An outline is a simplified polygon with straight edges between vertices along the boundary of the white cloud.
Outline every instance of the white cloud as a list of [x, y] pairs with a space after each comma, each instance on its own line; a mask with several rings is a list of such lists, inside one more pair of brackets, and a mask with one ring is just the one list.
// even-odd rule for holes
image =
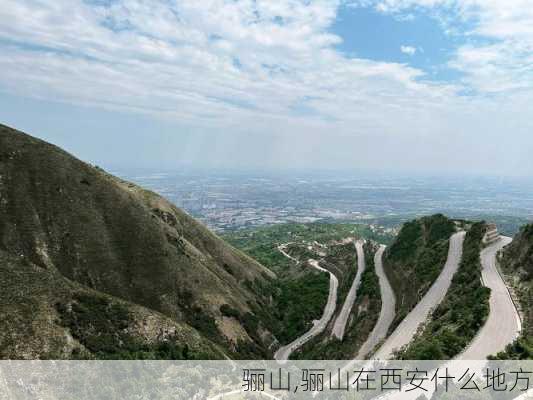
[[405, 54], [412, 56], [416, 54], [417, 50], [415, 47], [402, 45], [400, 48], [400, 51]]
[[[346, 58], [332, 48], [341, 39], [328, 31], [336, 16], [338, 4], [329, 0], [310, 2], [303, 0], [258, 1], [186, 0], [175, 3], [164, 1], [120, 0], [107, 7], [69, 0], [29, 1], [9, 1], [0, 11], [0, 21], [11, 21], [0, 25], [0, 37], [9, 40], [0, 57], [0, 85], [13, 92], [74, 102], [130, 109], [169, 116], [194, 124], [220, 127], [250, 124], [270, 120], [283, 124], [288, 120], [307, 126], [335, 125], [343, 131], [375, 125], [376, 129], [383, 129], [382, 115], [413, 106], [405, 98], [430, 104], [456, 91], [452, 85], [433, 85], [421, 82], [422, 72], [404, 65]], [[404, 99], [399, 102], [379, 101], [383, 99]]]
[[408, 15], [415, 9], [424, 9], [429, 11], [451, 32], [464, 35], [470, 39], [468, 44], [459, 47], [449, 65], [463, 73], [465, 77], [463, 82], [473, 89], [483, 93], [498, 93], [502, 94], [519, 89], [533, 90], [533, 11], [531, 0], [374, 0], [363, 0], [367, 6], [372, 6], [384, 13]]
[[[234, 131], [256, 134], [274, 132], [302, 138], [315, 136], [327, 142], [331, 135], [415, 138], [439, 141], [451, 135], [468, 135], [481, 124], [488, 129], [497, 129], [502, 114], [514, 115], [517, 133], [530, 128], [527, 110], [529, 95], [523, 93], [509, 101], [506, 93], [530, 89], [533, 35], [529, 23], [533, 18], [524, 1], [515, 0], [516, 6], [507, 8], [496, 0], [411, 0], [363, 1], [385, 12], [411, 14], [412, 7], [453, 8], [461, 18], [479, 20], [472, 33], [496, 39], [496, 43], [480, 46], [473, 44], [459, 48], [450, 65], [464, 73], [464, 81], [453, 83], [433, 82], [420, 70], [407, 65], [347, 57], [334, 48], [342, 39], [331, 33], [330, 28], [337, 16], [340, 0], [235, 0], [181, 0], [177, 2], [162, 0], [116, 0], [105, 6], [79, 0], [4, 0], [0, 13], [0, 90], [50, 100], [144, 113], [178, 121], [181, 125], [229, 134]], [[487, 98], [482, 95], [465, 97], [460, 94], [471, 89], [482, 92], [503, 94], [504, 98]], [[403, 45], [400, 51], [413, 55], [417, 49]]]

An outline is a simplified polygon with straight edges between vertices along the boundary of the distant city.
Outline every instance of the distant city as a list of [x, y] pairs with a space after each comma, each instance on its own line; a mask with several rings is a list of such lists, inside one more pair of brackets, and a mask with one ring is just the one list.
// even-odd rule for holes
[[291, 222], [358, 222], [393, 227], [409, 218], [440, 212], [458, 218], [492, 220], [500, 224], [503, 230], [513, 234], [524, 222], [533, 219], [533, 184], [518, 179], [447, 177], [389, 177], [382, 175], [360, 176], [293, 174], [288, 175], [197, 173], [111, 171], [126, 179], [159, 193], [217, 232]]

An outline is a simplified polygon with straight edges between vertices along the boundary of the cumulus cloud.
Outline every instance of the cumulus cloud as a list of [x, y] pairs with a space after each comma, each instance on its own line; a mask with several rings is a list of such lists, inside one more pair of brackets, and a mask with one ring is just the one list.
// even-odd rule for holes
[[400, 51], [405, 54], [412, 56], [416, 54], [417, 50], [415, 47], [403, 45], [400, 47]]
[[[415, 103], [436, 104], [456, 90], [452, 85], [435, 85], [423, 82], [423, 72], [404, 65], [344, 57], [333, 48], [342, 39], [328, 31], [336, 16], [338, 3], [328, 0], [310, 2], [302, 0], [259, 1], [243, 0], [233, 2], [184, 0], [179, 2], [131, 0], [118, 0], [108, 4], [68, 0], [30, 1], [7, 1], [0, 11], [0, 21], [11, 21], [0, 25], [0, 36], [6, 41], [0, 58], [1, 84], [5, 89], [28, 95], [157, 114], [204, 126], [239, 126], [291, 122], [315, 126], [336, 125], [341, 129], [374, 126], [384, 130], [380, 115], [393, 112], [416, 112]], [[384, 97], [398, 101], [378, 101]]]
[[453, 34], [462, 34], [469, 38], [469, 43], [459, 47], [448, 65], [463, 73], [464, 77], [463, 83], [480, 93], [505, 94], [518, 89], [533, 89], [533, 8], [529, 0], [387, 0], [362, 0], [362, 5], [375, 7], [378, 11], [395, 15], [409, 15], [415, 9], [428, 11]]
[[[533, 11], [526, 0], [511, 0], [505, 3], [495, 0], [371, 0], [350, 1], [352, 5], [375, 7], [383, 13], [410, 15], [414, 9], [451, 10], [459, 19], [476, 21], [473, 30], [464, 34], [493, 38], [490, 44], [477, 45], [473, 42], [458, 49], [449, 65], [463, 74], [463, 79], [455, 82], [431, 81], [424, 71], [403, 64], [348, 57], [335, 48], [343, 40], [330, 30], [343, 0], [238, 0], [229, 2], [222, 0], [115, 0], [111, 2], [72, 0], [4, 0], [0, 12], [0, 90], [43, 99], [142, 113], [179, 122], [183, 126], [228, 133], [235, 131], [257, 134], [272, 132], [303, 137], [358, 136], [428, 138], [440, 138], [470, 130], [496, 111], [517, 113], [528, 104], [529, 94], [523, 93], [512, 101], [485, 97], [486, 93], [507, 95], [518, 90], [528, 91], [533, 80]], [[412, 56], [417, 48], [402, 45], [401, 51]], [[517, 125], [518, 130], [530, 129], [525, 121]], [[480, 93], [466, 98], [473, 90]], [[486, 124], [492, 129], [499, 124]]]

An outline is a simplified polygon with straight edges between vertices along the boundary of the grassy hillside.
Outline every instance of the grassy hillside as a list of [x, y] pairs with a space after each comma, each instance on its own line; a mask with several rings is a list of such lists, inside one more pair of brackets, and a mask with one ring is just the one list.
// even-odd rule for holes
[[231, 244], [257, 260], [280, 276], [287, 272], [290, 274], [291, 262], [276, 249], [279, 244], [310, 242], [316, 241], [324, 243], [334, 240], [339, 240], [349, 237], [358, 237], [375, 240], [381, 243], [389, 243], [393, 235], [376, 233], [368, 225], [348, 223], [311, 223], [307, 224], [293, 223], [284, 224], [250, 229], [239, 230], [225, 233], [222, 237]]
[[384, 255], [384, 266], [387, 276], [396, 295], [396, 317], [391, 327], [392, 331], [425, 294], [440, 273], [446, 261], [450, 237], [456, 230], [454, 222], [440, 214], [431, 216], [422, 218], [405, 223], [396, 238], [386, 251]]
[[329, 330], [306, 343], [302, 348], [293, 354], [291, 358], [303, 360], [315, 359], [342, 360], [354, 358], [374, 327], [378, 319], [381, 308], [381, 297], [379, 285], [379, 280], [375, 272], [374, 259], [375, 252], [377, 251], [377, 246], [374, 242], [368, 241], [364, 246], [366, 266], [361, 278], [361, 282], [346, 328], [344, 337], [342, 341], [331, 337]]
[[[337, 300], [338, 304], [343, 304], [350, 289], [357, 273], [357, 255], [354, 243], [352, 242], [329, 246], [326, 255], [320, 265], [332, 272], [339, 279], [339, 285], [337, 295]], [[338, 311], [335, 315], [335, 318], [338, 314]]]
[[64, 278], [59, 272], [44, 269], [26, 260], [0, 250], [0, 326], [0, 359], [116, 358], [121, 359], [137, 358], [184, 359], [223, 359], [223, 351], [188, 325], [174, 320], [152, 310], [95, 291]]
[[[329, 285], [328, 274], [318, 273], [305, 262], [310, 258], [320, 260], [320, 265], [335, 274], [339, 281], [337, 304], [342, 304], [357, 272], [357, 257], [353, 242], [344, 243], [341, 239], [352, 238], [371, 238], [378, 237], [386, 243], [393, 237], [389, 234], [378, 234], [367, 225], [342, 223], [319, 223], [303, 224], [292, 223], [237, 231], [227, 233], [222, 237], [251, 256], [259, 260], [267, 267], [276, 272], [280, 279], [269, 286], [272, 299], [272, 306], [264, 317], [281, 343], [287, 343], [309, 330], [313, 320], [319, 319], [327, 300]], [[292, 256], [301, 262], [297, 265], [278, 251], [278, 245], [290, 243], [285, 250]]]
[[[89, 344], [93, 340], [81, 334], [99, 321], [87, 321], [87, 316], [100, 315], [105, 319], [113, 318], [104, 312], [115, 301], [122, 302], [130, 310], [140, 307], [148, 313], [151, 321], [167, 321], [153, 327], [154, 331], [162, 330], [167, 323], [177, 324], [189, 333], [177, 340], [180, 349], [206, 341], [230, 354], [239, 352], [242, 347], [249, 349], [249, 357], [265, 357], [270, 338], [267, 329], [259, 324], [251, 326], [222, 314], [220, 308], [225, 304], [245, 316], [268, 305], [270, 299], [254, 292], [255, 286], [268, 284], [274, 277], [273, 273], [241, 252], [233, 248], [186, 214], [156, 194], [114, 177], [97, 168], [82, 162], [57, 147], [0, 124], [0, 250], [2, 257], [0, 283], [4, 289], [0, 293], [2, 337], [0, 344], [0, 356], [17, 358], [44, 357], [54, 353], [68, 358], [87, 351], [94, 356], [101, 355], [101, 351]], [[27, 336], [25, 351], [15, 347], [12, 339], [21, 335]], [[36, 310], [32, 318], [19, 318], [30, 309]], [[129, 316], [119, 326], [130, 325], [135, 318]], [[86, 292], [93, 293], [99, 300], [87, 300]], [[109, 334], [118, 343], [124, 342], [120, 336]], [[47, 338], [39, 330], [55, 332]]]
[[278, 294], [274, 296], [272, 314], [276, 321], [273, 320], [274, 332], [278, 340], [283, 344], [288, 344], [311, 328], [311, 322], [320, 318], [327, 301], [329, 290], [329, 275], [318, 271], [309, 266], [303, 266], [310, 271], [295, 279], [280, 281]]
[[463, 351], [473, 339], [488, 317], [490, 290], [481, 284], [481, 267], [480, 252], [482, 248], [482, 240], [486, 230], [486, 226], [484, 222], [473, 223], [466, 235], [463, 247], [463, 256], [458, 270], [454, 276], [450, 287], [444, 299], [432, 314], [431, 319], [420, 334], [409, 344], [408, 348], [399, 352], [398, 358], [410, 360], [423, 359], [433, 360], [438, 359], [451, 359]]
[[497, 358], [506, 359], [533, 359], [533, 223], [523, 227], [515, 237], [512, 243], [503, 250], [500, 264], [507, 283], [512, 286], [514, 292], [517, 296], [521, 310], [522, 322], [522, 334], [512, 345], [508, 346], [507, 351], [497, 355]]

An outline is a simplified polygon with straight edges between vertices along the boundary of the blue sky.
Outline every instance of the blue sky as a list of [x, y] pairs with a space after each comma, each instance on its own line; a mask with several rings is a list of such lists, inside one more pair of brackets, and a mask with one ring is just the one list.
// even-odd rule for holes
[[301, 168], [354, 170], [370, 169], [533, 176], [531, 107], [533, 96], [533, 9], [529, 0], [204, 0], [125, 0], [103, 1], [61, 0], [5, 0], [0, 11], [0, 121], [60, 145], [84, 159], [106, 167], [281, 169]]
[[[339, 9], [338, 16], [330, 30], [344, 39], [337, 47], [349, 56], [391, 62], [405, 63], [429, 71], [435, 66], [444, 65], [451, 55], [456, 44], [454, 42], [459, 38], [446, 35], [442, 28], [435, 20], [425, 13], [412, 14], [406, 19], [397, 18], [380, 12], [373, 8], [357, 8], [344, 6]], [[415, 54], [407, 54], [401, 50], [403, 46], [415, 48]]]

